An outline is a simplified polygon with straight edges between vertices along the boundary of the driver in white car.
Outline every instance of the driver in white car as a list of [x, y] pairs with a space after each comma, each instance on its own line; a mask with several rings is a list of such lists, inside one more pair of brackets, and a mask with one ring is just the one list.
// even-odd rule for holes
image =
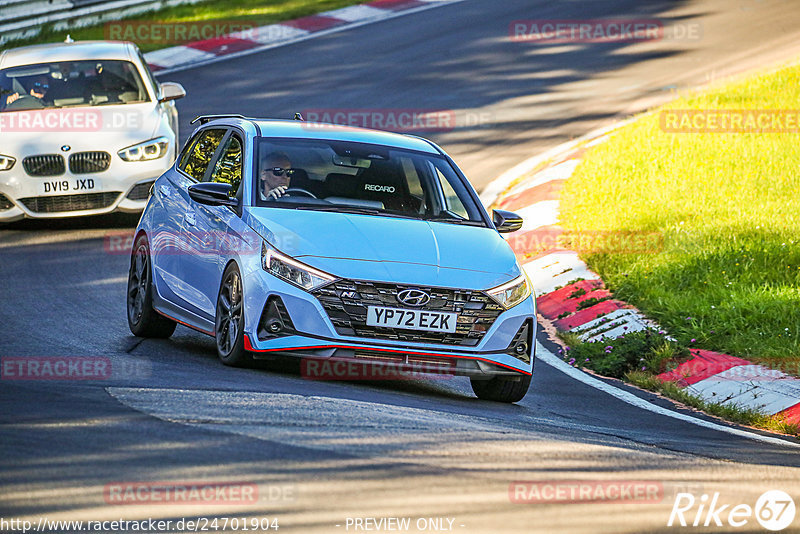
[[[47, 77], [43, 75], [38, 78], [30, 90], [30, 95], [40, 100], [44, 99], [49, 87], [49, 82]], [[10, 105], [21, 97], [19, 93], [15, 92], [15, 93], [8, 95], [6, 99], [6, 105]]]
[[272, 152], [265, 157], [262, 161], [260, 175], [260, 184], [259, 193], [261, 200], [265, 200], [270, 199], [275, 200], [283, 196], [286, 191], [290, 186], [291, 162], [288, 156], [282, 152]]

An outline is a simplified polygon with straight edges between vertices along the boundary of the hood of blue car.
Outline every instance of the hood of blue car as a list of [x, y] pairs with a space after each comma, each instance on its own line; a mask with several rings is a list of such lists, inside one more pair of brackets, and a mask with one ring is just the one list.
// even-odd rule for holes
[[245, 215], [245, 221], [266, 240], [280, 251], [312, 266], [342, 278], [387, 281], [399, 283], [471, 289], [487, 289], [508, 281], [519, 275], [520, 271], [512, 249], [494, 229], [429, 221], [354, 214], [273, 208], [251, 208]]

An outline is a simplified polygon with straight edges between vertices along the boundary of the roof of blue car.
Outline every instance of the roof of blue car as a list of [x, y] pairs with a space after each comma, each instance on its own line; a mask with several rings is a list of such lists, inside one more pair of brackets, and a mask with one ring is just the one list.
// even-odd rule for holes
[[425, 152], [435, 154], [439, 153], [436, 147], [427, 141], [418, 137], [383, 131], [324, 123], [319, 123], [296, 120], [254, 119], [224, 119], [225, 122], [247, 120], [257, 125], [263, 137], [273, 137], [328, 140], [357, 142]]

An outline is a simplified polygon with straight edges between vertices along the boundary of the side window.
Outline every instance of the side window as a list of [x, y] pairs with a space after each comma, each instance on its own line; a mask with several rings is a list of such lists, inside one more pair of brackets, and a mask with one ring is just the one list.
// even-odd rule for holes
[[226, 132], [224, 129], [209, 129], [200, 133], [197, 139], [188, 150], [181, 158], [181, 163], [179, 168], [191, 177], [198, 181], [202, 180], [209, 165], [220, 143]]
[[241, 183], [243, 156], [242, 143], [238, 136], [233, 133], [228, 139], [225, 145], [210, 177], [210, 182], [218, 182], [232, 184], [234, 187], [230, 195], [235, 196]]

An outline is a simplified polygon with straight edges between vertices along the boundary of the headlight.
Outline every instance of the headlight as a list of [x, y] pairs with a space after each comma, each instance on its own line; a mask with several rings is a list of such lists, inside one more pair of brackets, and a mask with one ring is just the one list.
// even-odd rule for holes
[[4, 171], [9, 170], [14, 166], [16, 160], [12, 157], [8, 156], [0, 155], [0, 171]]
[[163, 157], [168, 151], [169, 141], [165, 136], [154, 139], [130, 146], [119, 151], [118, 152], [119, 157], [125, 161], [130, 162], [153, 160]]
[[531, 293], [531, 289], [526, 275], [524, 273], [513, 280], [495, 288], [486, 291], [486, 293], [504, 308], [509, 309], [524, 301]]
[[297, 261], [270, 248], [264, 243], [262, 243], [262, 268], [269, 273], [304, 289], [310, 292], [337, 279], [333, 276]]

